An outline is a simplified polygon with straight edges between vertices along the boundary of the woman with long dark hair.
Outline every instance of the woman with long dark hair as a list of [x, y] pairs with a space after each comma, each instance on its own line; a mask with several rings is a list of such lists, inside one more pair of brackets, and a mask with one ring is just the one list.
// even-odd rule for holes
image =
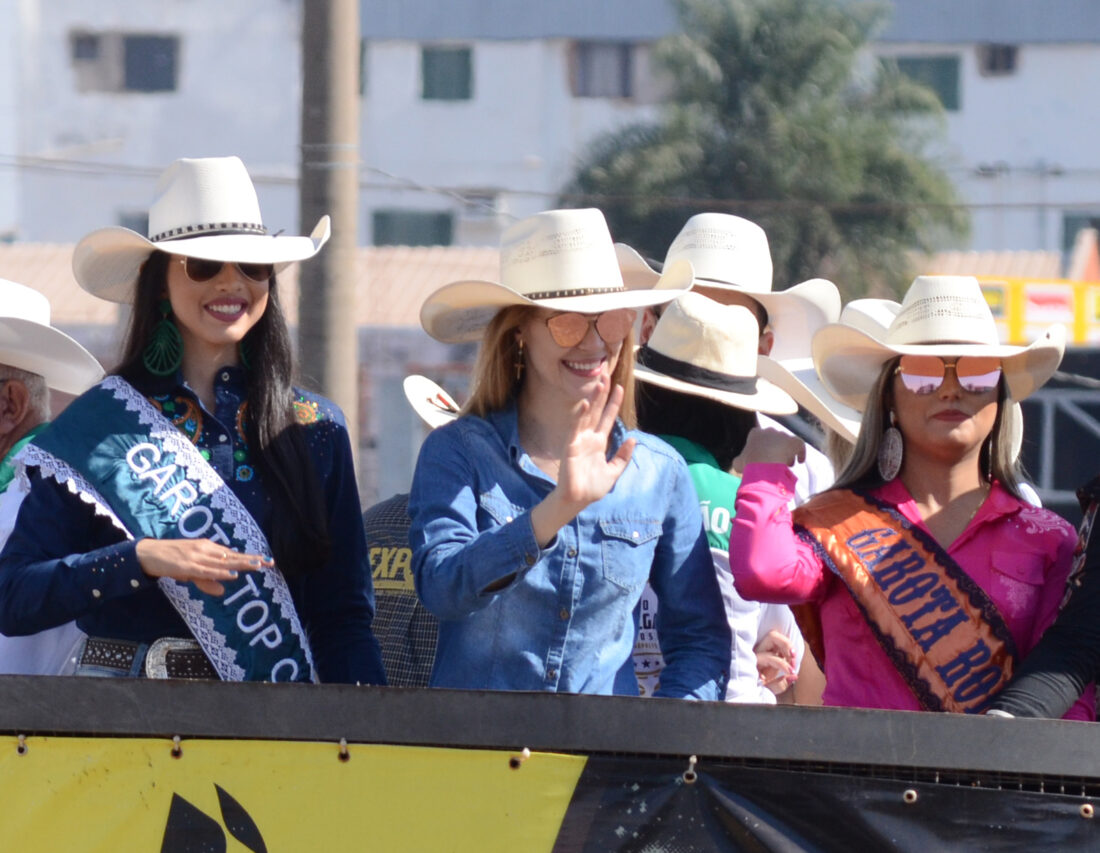
[[0, 631], [26, 634], [73, 619], [89, 636], [76, 661], [76, 673], [384, 683], [378, 647], [370, 630], [373, 604], [351, 449], [341, 413], [330, 400], [293, 388], [291, 343], [279, 303], [277, 271], [317, 253], [329, 235], [326, 216], [310, 237], [269, 236], [263, 226], [252, 182], [237, 157], [177, 161], [162, 175], [150, 214], [149, 238], [123, 228], [102, 229], [85, 237], [74, 252], [74, 273], [81, 286], [100, 297], [133, 305], [121, 362], [110, 378], [72, 404], [20, 459], [32, 485], [0, 561]]
[[[737, 588], [746, 598], [801, 605], [802, 630], [826, 672], [825, 705], [980, 713], [1054, 620], [1077, 540], [1071, 526], [1053, 512], [1027, 504], [1021, 492], [1010, 419], [1011, 401], [1026, 398], [1052, 376], [1062, 357], [1065, 330], [1056, 326], [1028, 347], [1000, 345], [994, 321], [975, 278], [948, 276], [916, 278], [889, 328], [879, 337], [839, 323], [822, 328], [813, 339], [814, 362], [824, 383], [840, 401], [864, 412], [858, 441], [835, 486], [790, 513], [785, 506], [793, 482], [787, 467], [802, 450], [798, 441], [771, 431], [753, 431], [742, 455], [745, 465], [730, 541], [730, 561]], [[1093, 711], [1082, 701], [1072, 715], [1091, 720]]]

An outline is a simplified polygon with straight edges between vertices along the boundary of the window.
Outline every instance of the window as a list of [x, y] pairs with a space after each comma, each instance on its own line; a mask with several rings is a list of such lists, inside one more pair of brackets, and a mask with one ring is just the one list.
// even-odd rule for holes
[[1063, 236], [1062, 247], [1063, 253], [1067, 258], [1073, 251], [1078, 233], [1083, 229], [1090, 228], [1100, 230], [1100, 213], [1075, 212], [1063, 214]]
[[935, 92], [946, 110], [955, 111], [959, 110], [959, 57], [951, 56], [898, 57], [896, 61], [899, 70], [908, 77], [929, 87]]
[[986, 44], [978, 46], [978, 61], [980, 73], [984, 76], [1007, 76], [1015, 73], [1017, 60], [1017, 46], [1006, 44]]
[[618, 42], [582, 42], [575, 43], [572, 55], [571, 84], [572, 92], [575, 97], [629, 98], [633, 96], [633, 44]]
[[179, 37], [171, 35], [73, 32], [70, 36], [70, 53], [78, 92], [168, 92], [177, 90]]
[[468, 47], [423, 47], [421, 55], [422, 98], [426, 100], [469, 100], [472, 96], [472, 49]]
[[449, 212], [423, 211], [391, 209], [374, 211], [372, 215], [373, 245], [379, 246], [388, 245], [420, 246], [451, 245], [453, 241], [453, 215]]
[[117, 224], [136, 232], [141, 235], [147, 235], [149, 220], [147, 211], [123, 211], [118, 213], [117, 218]]

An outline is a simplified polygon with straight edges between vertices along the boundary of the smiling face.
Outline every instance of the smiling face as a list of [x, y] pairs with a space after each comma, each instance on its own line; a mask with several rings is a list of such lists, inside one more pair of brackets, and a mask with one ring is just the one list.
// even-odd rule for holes
[[601, 378], [609, 382], [626, 341], [608, 344], [599, 335], [593, 322], [589, 324], [582, 340], [574, 346], [564, 347], [555, 342], [546, 323], [556, 312], [541, 308], [521, 324], [516, 332], [524, 346], [524, 371], [523, 394], [536, 399], [558, 402], [568, 406], [594, 393]]
[[185, 354], [196, 355], [201, 352], [223, 364], [237, 364], [237, 346], [263, 315], [269, 299], [269, 282], [257, 282], [243, 275], [235, 264], [224, 264], [216, 275], [206, 281], [196, 282], [187, 275], [183, 258], [174, 256], [169, 259], [167, 275], [167, 290], [174, 317], [184, 342]]
[[[939, 388], [928, 394], [917, 394], [907, 389], [896, 374], [892, 381], [893, 410], [905, 442], [905, 465], [920, 464], [922, 460], [952, 462], [979, 456], [982, 444], [991, 433], [996, 421], [998, 406], [998, 392], [997, 388], [981, 393], [964, 392], [954, 370], [948, 369]], [[952, 364], [956, 359], [946, 358], [945, 363]]]

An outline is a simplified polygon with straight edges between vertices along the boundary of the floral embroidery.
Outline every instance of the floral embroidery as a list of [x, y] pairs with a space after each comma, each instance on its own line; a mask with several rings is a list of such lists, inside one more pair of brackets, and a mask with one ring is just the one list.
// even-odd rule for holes
[[1073, 530], [1071, 525], [1055, 513], [1045, 509], [1028, 505], [1023, 507], [1019, 511], [1019, 519], [1025, 523], [1025, 532], [1032, 535], [1055, 531]]
[[304, 425], [314, 423], [322, 419], [318, 404], [316, 401], [309, 400], [301, 395], [292, 402], [297, 422]]
[[193, 444], [197, 445], [203, 429], [203, 418], [201, 408], [194, 402], [182, 396], [172, 397], [168, 395], [162, 395], [151, 398], [150, 402], [160, 410], [162, 414], [172, 422]]

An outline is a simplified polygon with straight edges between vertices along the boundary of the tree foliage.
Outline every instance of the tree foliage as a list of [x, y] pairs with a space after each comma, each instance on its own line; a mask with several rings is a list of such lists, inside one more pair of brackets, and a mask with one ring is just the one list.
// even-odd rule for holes
[[900, 292], [909, 281], [908, 250], [927, 251], [967, 231], [967, 221], [947, 177], [924, 153], [942, 131], [942, 108], [933, 92], [899, 73], [894, 63], [876, 60], [865, 47], [886, 13], [882, 7], [838, 0], [677, 0], [682, 32], [658, 44], [654, 61], [666, 72], [672, 88], [658, 123], [633, 125], [595, 141], [563, 195], [564, 204], [590, 204], [604, 209], [615, 237], [658, 259], [691, 214], [704, 211], [730, 212], [757, 221], [767, 232], [772, 249], [777, 289], [819, 275], [834, 280], [847, 297]]

